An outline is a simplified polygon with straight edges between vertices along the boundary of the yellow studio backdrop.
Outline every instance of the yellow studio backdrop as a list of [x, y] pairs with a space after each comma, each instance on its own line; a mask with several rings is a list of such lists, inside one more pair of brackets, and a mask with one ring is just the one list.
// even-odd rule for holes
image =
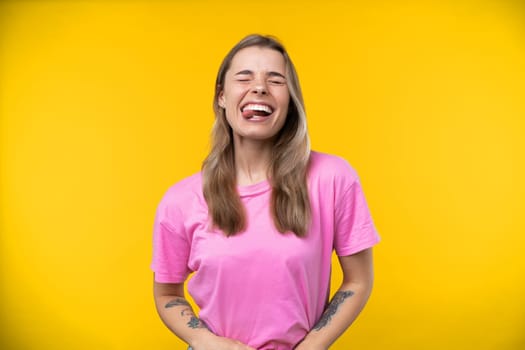
[[[153, 216], [162, 195], [173, 183], [199, 170], [208, 149], [208, 138], [213, 119], [211, 107], [215, 75], [223, 55], [244, 35], [255, 32], [274, 34], [284, 42], [296, 64], [303, 87], [314, 149], [343, 156], [358, 170], [382, 241], [375, 250], [376, 279], [374, 292], [365, 311], [332, 349], [474, 349], [525, 350], [525, 203], [525, 8], [519, 1], [277, 1], [255, 2], [227, 1], [62, 1], [0, 1], [0, 349], [185, 349], [184, 345], [161, 324], [153, 305], [150, 263]], [[341, 271], [334, 269], [334, 287], [340, 282]]]

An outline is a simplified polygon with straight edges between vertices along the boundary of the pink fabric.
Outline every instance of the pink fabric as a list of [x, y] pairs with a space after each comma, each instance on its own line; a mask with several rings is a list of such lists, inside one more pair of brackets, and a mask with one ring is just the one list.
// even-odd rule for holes
[[289, 350], [301, 341], [322, 315], [329, 295], [332, 249], [340, 256], [351, 255], [374, 245], [379, 241], [356, 173], [345, 160], [335, 156], [312, 152], [308, 180], [312, 214], [312, 223], [306, 238], [299, 238], [292, 233], [281, 234], [274, 227], [269, 208], [271, 188], [268, 182], [237, 188], [249, 218], [247, 231], [231, 237], [224, 236], [221, 232], [208, 230], [208, 211], [202, 192], [201, 173], [194, 175], [179, 182], [169, 189], [158, 207], [154, 230], [154, 250], [152, 266], [156, 281], [162, 283], [179, 283], [185, 281], [191, 272], [195, 272], [188, 283], [188, 291], [200, 309], [199, 316], [215, 334], [236, 339], [260, 350]]

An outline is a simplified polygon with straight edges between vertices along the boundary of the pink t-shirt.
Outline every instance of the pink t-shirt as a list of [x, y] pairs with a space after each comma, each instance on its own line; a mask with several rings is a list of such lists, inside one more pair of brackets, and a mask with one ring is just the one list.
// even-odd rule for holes
[[219, 231], [209, 231], [207, 206], [202, 193], [202, 182], [200, 173], [182, 180], [169, 189], [158, 207], [154, 229], [154, 247], [152, 267], [158, 283], [180, 283], [186, 280], [190, 273], [195, 272], [188, 283], [188, 291], [200, 309], [199, 316], [215, 334], [238, 340], [260, 350], [290, 350], [300, 342], [321, 317], [329, 296], [332, 249], [340, 256], [347, 256], [371, 247], [379, 241], [356, 173], [343, 158], [312, 151], [308, 179], [312, 219], [306, 238], [300, 238], [292, 233], [281, 234], [275, 229], [269, 207], [272, 186], [267, 182], [237, 188], [246, 209], [248, 223], [247, 230], [229, 238]]

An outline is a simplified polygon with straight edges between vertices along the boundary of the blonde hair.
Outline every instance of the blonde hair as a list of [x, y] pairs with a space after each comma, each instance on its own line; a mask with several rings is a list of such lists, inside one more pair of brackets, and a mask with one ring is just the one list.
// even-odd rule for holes
[[232, 130], [226, 119], [225, 110], [219, 106], [219, 96], [224, 86], [224, 80], [233, 58], [240, 50], [252, 46], [272, 49], [281, 53], [285, 61], [287, 82], [290, 98], [288, 112], [285, 123], [277, 135], [273, 148], [273, 158], [268, 171], [269, 181], [272, 187], [271, 204], [271, 213], [275, 226], [280, 233], [290, 231], [301, 237], [306, 235], [310, 219], [310, 206], [307, 187], [306, 176], [310, 153], [310, 143], [307, 131], [306, 118], [303, 99], [296, 70], [283, 45], [274, 37], [255, 34], [247, 36], [231, 49], [222, 62], [216, 80], [213, 108], [215, 113], [215, 121], [212, 131], [211, 151], [202, 165], [203, 191], [213, 225], [222, 230], [228, 237], [246, 229], [246, 213], [236, 188], [233, 135]]

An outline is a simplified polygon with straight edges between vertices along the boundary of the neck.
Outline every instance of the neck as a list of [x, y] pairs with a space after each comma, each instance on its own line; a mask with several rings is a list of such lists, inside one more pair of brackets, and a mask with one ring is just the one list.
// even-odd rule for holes
[[236, 176], [237, 184], [241, 186], [245, 186], [261, 182], [266, 180], [271, 159], [272, 149], [272, 143], [267, 140], [262, 141], [254, 140], [247, 140], [242, 138], [238, 138], [234, 140], [235, 154], [235, 158]]

